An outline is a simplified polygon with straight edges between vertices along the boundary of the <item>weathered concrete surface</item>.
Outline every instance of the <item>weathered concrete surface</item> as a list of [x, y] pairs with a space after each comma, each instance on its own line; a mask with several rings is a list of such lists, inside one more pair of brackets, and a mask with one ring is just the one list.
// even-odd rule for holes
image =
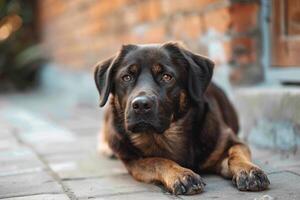
[[43, 194], [39, 195], [33, 195], [17, 197], [3, 198], [6, 200], [69, 200], [68, 196], [64, 194]]
[[0, 183], [1, 187], [0, 188], [0, 198], [9, 197], [14, 197], [30, 195], [45, 194], [56, 194], [63, 193], [63, 192], [60, 185], [56, 182], [54, 180], [48, 173], [44, 171], [41, 172], [37, 171], [39, 172], [26, 173], [14, 175], [9, 175], [1, 176]]
[[300, 145], [300, 89], [296, 87], [272, 87], [256, 87], [254, 88], [242, 88], [234, 91], [234, 99], [239, 112], [242, 129], [242, 137], [252, 143], [265, 148], [277, 148], [286, 151], [294, 152], [299, 151]]
[[249, 199], [300, 199], [300, 156], [295, 152], [278, 152], [253, 148], [253, 153], [256, 163], [262, 166], [269, 175], [271, 186], [269, 190], [257, 193], [251, 192], [240, 192], [234, 188], [230, 180], [226, 180], [214, 175], [203, 175], [207, 185], [203, 194], [192, 196], [182, 196], [176, 197], [169, 194], [160, 187], [135, 181], [127, 173], [120, 161], [108, 159], [96, 154], [97, 134], [100, 124], [101, 112], [97, 105], [86, 104], [81, 101], [69, 100], [67, 104], [63, 98], [57, 98], [34, 94], [26, 95], [17, 94], [0, 98], [0, 199], [30, 200], [41, 199], [51, 200], [80, 199], [182, 199], [228, 199], [232, 200]]
[[0, 170], [0, 176], [10, 175], [14, 175], [26, 173], [36, 172], [43, 171], [45, 168], [44, 164], [42, 163], [35, 153], [30, 150], [29, 148], [24, 147], [20, 147], [14, 150], [3, 150], [0, 154], [0, 161], [1, 165]]

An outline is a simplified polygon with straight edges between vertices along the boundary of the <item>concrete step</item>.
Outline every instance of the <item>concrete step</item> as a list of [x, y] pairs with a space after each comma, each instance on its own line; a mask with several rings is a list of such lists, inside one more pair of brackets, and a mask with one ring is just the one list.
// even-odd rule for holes
[[241, 137], [250, 143], [265, 148], [274, 148], [286, 151], [296, 152], [299, 151], [300, 143], [300, 88], [292, 87], [265, 88], [257, 87], [255, 88], [242, 88], [234, 91], [234, 100], [240, 117], [241, 131]]

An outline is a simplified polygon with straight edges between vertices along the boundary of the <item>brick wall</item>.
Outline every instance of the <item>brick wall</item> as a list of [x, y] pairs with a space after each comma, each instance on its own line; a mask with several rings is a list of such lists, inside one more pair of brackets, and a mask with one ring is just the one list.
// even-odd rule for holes
[[261, 79], [260, 54], [259, 50], [260, 36], [258, 25], [259, 7], [258, 1], [252, 0], [156, 0], [74, 0], [70, 1], [52, 0], [39, 1], [39, 19], [44, 47], [54, 61], [68, 68], [90, 68], [98, 61], [111, 55], [118, 50], [122, 43], [154, 43], [172, 40], [182, 40], [194, 51], [207, 55], [217, 62], [217, 67], [228, 63], [233, 69], [230, 77], [233, 83], [239, 84]]

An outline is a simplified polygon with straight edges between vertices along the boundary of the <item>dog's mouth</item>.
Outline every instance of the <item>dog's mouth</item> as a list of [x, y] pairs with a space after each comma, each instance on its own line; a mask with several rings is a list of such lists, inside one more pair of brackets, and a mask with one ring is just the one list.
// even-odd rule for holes
[[160, 133], [161, 131], [161, 130], [151, 123], [144, 121], [138, 121], [140, 122], [133, 123], [129, 123], [127, 127], [130, 132], [135, 133]]

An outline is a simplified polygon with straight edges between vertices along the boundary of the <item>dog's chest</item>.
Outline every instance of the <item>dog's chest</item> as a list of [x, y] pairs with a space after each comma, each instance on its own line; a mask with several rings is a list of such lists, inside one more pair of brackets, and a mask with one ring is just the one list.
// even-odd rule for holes
[[187, 139], [182, 126], [173, 125], [166, 131], [162, 134], [141, 133], [137, 134], [131, 135], [131, 140], [132, 144], [140, 150], [145, 156], [150, 157], [155, 156], [168, 158], [176, 161], [183, 162], [184, 159], [187, 153]]

